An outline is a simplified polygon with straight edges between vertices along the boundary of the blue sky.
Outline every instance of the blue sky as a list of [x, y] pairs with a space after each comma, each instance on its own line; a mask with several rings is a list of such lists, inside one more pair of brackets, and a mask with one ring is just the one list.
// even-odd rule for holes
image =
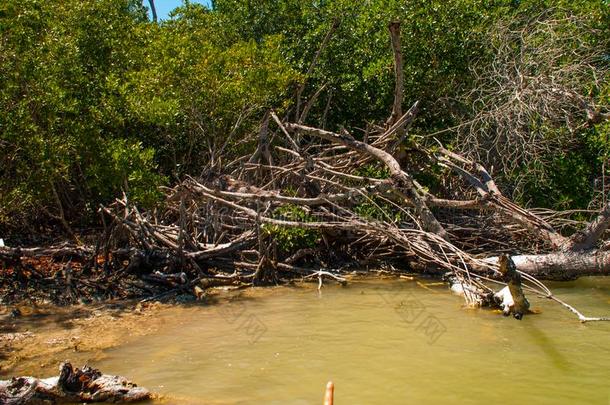
[[[157, 13], [159, 19], [166, 19], [171, 11], [182, 4], [182, 0], [155, 0], [155, 4]], [[211, 1], [209, 0], [191, 0], [191, 3], [199, 3], [207, 5], [210, 5]], [[143, 4], [149, 8], [149, 4], [148, 0], [143, 0]]]

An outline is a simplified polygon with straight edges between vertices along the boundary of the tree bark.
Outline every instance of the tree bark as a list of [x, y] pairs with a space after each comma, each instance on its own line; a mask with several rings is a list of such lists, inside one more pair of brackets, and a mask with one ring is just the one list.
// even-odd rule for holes
[[301, 131], [306, 133], [332, 142], [341, 144], [351, 149], [379, 160], [389, 169], [392, 180], [396, 186], [396, 189], [407, 197], [415, 206], [418, 215], [424, 228], [429, 231], [436, 234], [444, 239], [448, 239], [448, 234], [429, 209], [426, 204], [425, 198], [420, 195], [415, 186], [412, 177], [407, 173], [403, 171], [398, 162], [392, 155], [385, 151], [368, 144], [358, 141], [348, 135], [342, 135], [327, 131], [298, 124], [286, 124], [285, 127], [290, 130]]
[[582, 231], [576, 233], [571, 239], [568, 245], [568, 248], [573, 251], [583, 250], [593, 248], [610, 225], [610, 201], [602, 210], [596, 219], [589, 223], [587, 227]]
[[156, 9], [155, 5], [154, 0], [149, 0], [149, 2], [151, 10], [152, 18], [154, 22], [157, 22], [158, 20]]
[[116, 403], [137, 402], [150, 399], [151, 395], [147, 389], [137, 386], [123, 377], [104, 375], [97, 370], [85, 366], [81, 369], [73, 369], [70, 363], [61, 363], [59, 368], [60, 376], [44, 379], [39, 379], [32, 377], [20, 377], [7, 381], [0, 381], [0, 403], [14, 405], [53, 403], [111, 402]]
[[[467, 159], [462, 156], [448, 150], [441, 146], [438, 151], [440, 155], [436, 157], [440, 164], [451, 169], [463, 178], [476, 190], [480, 197], [481, 205], [498, 212], [506, 218], [524, 227], [537, 234], [542, 238], [548, 241], [553, 248], [560, 249], [565, 248], [569, 240], [558, 232], [548, 223], [530, 211], [522, 208], [507, 198], [503, 196], [492, 178], [483, 166]], [[470, 170], [476, 170], [479, 176], [472, 174]]]
[[[610, 275], [610, 251], [595, 250], [584, 252], [556, 252], [547, 254], [533, 255], [517, 255], [511, 257], [519, 271], [526, 273], [541, 279], [568, 280], [575, 279], [582, 276], [589, 276]], [[489, 264], [498, 264], [498, 257], [491, 257], [483, 260], [483, 261]]]

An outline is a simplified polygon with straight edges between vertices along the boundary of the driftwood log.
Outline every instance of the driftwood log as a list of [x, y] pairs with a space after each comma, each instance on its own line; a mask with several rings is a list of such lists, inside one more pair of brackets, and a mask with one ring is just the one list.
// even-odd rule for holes
[[27, 405], [71, 403], [87, 403], [106, 402], [119, 403], [136, 402], [150, 399], [151, 395], [147, 389], [140, 387], [124, 378], [125, 377], [105, 375], [96, 370], [86, 366], [81, 369], [74, 369], [70, 363], [64, 361], [59, 368], [59, 376], [43, 379], [31, 377], [17, 377], [7, 381], [0, 381], [0, 403], [8, 405]]

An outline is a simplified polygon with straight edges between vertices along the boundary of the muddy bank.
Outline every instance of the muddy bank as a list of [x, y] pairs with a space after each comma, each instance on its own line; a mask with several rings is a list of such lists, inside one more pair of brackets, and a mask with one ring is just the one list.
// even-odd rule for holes
[[6, 307], [1, 310], [2, 324], [0, 332], [0, 377], [5, 378], [18, 375], [31, 375], [42, 376], [51, 375], [56, 372], [58, 364], [67, 359], [77, 364], [86, 364], [103, 358], [105, 349], [129, 342], [138, 337], [156, 332], [162, 325], [154, 321], [155, 317], [166, 306], [157, 303], [137, 308], [132, 304], [126, 303], [119, 305], [108, 305], [97, 307], [83, 307], [61, 308], [50, 306], [41, 307], [21, 306], [16, 307], [22, 314], [17, 317], [12, 316]]

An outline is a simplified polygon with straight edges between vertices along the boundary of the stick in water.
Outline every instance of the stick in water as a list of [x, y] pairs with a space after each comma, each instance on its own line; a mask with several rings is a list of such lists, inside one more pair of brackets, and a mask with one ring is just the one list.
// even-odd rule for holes
[[334, 385], [332, 381], [329, 381], [327, 384], [326, 389], [324, 403], [324, 405], [333, 405], [334, 395]]

